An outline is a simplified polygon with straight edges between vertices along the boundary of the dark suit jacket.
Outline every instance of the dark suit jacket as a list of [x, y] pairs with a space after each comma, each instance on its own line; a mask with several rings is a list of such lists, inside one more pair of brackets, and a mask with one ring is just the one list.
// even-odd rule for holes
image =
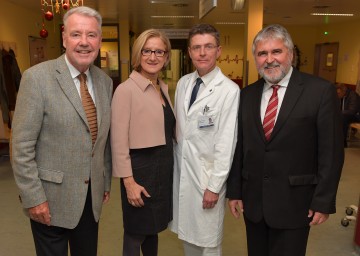
[[294, 69], [290, 79], [271, 139], [266, 143], [260, 117], [260, 106], [264, 83], [263, 78], [242, 90], [240, 102], [238, 142], [231, 171], [228, 180], [227, 197], [231, 199], [243, 199], [245, 217], [254, 222], [259, 222], [263, 217], [269, 226], [276, 228], [295, 228], [309, 225], [308, 209], [324, 213], [334, 213], [337, 189], [344, 158], [342, 132], [339, 106], [335, 86], [326, 81], [308, 74], [302, 73]]

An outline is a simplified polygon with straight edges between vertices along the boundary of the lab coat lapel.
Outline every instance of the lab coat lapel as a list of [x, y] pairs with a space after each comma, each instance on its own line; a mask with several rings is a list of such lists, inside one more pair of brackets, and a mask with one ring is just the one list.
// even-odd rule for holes
[[[215, 89], [215, 86], [219, 85], [223, 80], [221, 77], [221, 72], [219, 72], [215, 78], [216, 79], [213, 79], [197, 97], [192, 106], [188, 111], [188, 114], [192, 112], [193, 109], [197, 109], [194, 106], [201, 103], [202, 101], [213, 93]], [[190, 99], [191, 94], [193, 85], [188, 87], [191, 87], [187, 89], [186, 96]], [[192, 76], [190, 85], [196, 84], [195, 83], [196, 77], [194, 73], [194, 76]]]

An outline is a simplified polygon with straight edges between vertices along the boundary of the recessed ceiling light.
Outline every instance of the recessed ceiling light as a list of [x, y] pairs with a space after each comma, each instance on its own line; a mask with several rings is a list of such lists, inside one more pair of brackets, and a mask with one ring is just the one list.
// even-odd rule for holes
[[184, 2], [186, 2], [185, 4], [187, 4], [188, 1], [180, 0], [150, 0], [148, 1], [152, 4], [184, 4]]
[[354, 16], [354, 14], [348, 14], [342, 13], [344, 14], [338, 13], [312, 13], [309, 15], [318, 16]]
[[313, 8], [318, 9], [325, 9], [331, 7], [327, 5], [315, 5], [317, 6], [313, 6]]
[[242, 10], [245, 4], [245, 0], [232, 0], [231, 2], [231, 6], [234, 11], [238, 11]]
[[151, 16], [151, 18], [178, 18], [191, 19], [195, 17], [196, 16]]
[[242, 22], [215, 22], [215, 24], [220, 25], [243, 25], [246, 23]]
[[174, 7], [186, 7], [189, 5], [187, 4], [177, 3], [179, 4], [173, 4]]

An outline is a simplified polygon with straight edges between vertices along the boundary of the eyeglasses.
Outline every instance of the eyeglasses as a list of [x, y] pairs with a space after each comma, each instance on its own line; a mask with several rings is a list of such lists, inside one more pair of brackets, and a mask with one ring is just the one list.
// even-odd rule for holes
[[217, 48], [219, 46], [211, 44], [207, 44], [205, 45], [194, 45], [190, 47], [191, 50], [195, 52], [199, 52], [200, 51], [202, 47], [205, 49], [203, 50], [207, 52]]
[[142, 49], [141, 52], [142, 55], [145, 56], [149, 56], [153, 53], [154, 53], [156, 57], [163, 57], [167, 52], [168, 51], [160, 50], [154, 50], [146, 49]]

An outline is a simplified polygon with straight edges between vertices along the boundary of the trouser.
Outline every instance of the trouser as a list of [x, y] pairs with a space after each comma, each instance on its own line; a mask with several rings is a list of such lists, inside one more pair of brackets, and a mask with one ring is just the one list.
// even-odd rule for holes
[[221, 256], [222, 254], [222, 249], [221, 244], [216, 247], [200, 247], [190, 243], [184, 241], [183, 243], [184, 249], [184, 254], [187, 256]]
[[70, 250], [71, 256], [97, 256], [98, 232], [98, 223], [95, 221], [92, 209], [91, 193], [91, 189], [89, 184], [86, 201], [83, 213], [77, 226], [73, 229], [69, 229], [53, 226], [49, 226], [30, 220], [37, 256], [68, 256], [68, 245], [70, 245]]
[[123, 256], [140, 256], [140, 249], [141, 251], [143, 256], [157, 256], [158, 252], [158, 236], [157, 234], [153, 235], [145, 235], [131, 234], [125, 231], [124, 230], [123, 249]]
[[307, 243], [310, 227], [307, 227], [295, 229], [277, 229], [269, 227], [263, 219], [258, 223], [254, 223], [250, 221], [244, 216], [246, 226], [247, 240], [248, 252], [248, 256], [305, 256]]

